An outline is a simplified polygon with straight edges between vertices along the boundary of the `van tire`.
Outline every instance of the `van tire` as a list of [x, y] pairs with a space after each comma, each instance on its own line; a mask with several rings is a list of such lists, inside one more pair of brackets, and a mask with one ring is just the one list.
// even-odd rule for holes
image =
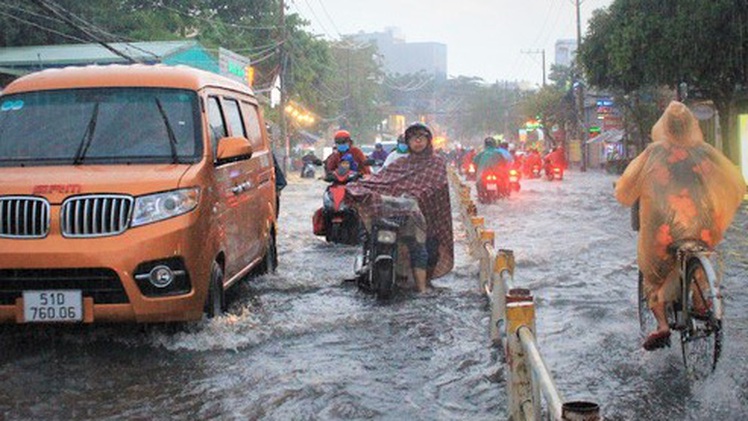
[[276, 238], [274, 229], [271, 229], [268, 236], [265, 255], [261, 264], [260, 267], [259, 273], [262, 274], [274, 273], [278, 265], [278, 258], [277, 251]]
[[220, 265], [214, 261], [211, 266], [210, 280], [207, 299], [205, 304], [204, 311], [208, 318], [214, 318], [223, 315], [225, 308], [225, 297], [223, 285], [224, 274]]

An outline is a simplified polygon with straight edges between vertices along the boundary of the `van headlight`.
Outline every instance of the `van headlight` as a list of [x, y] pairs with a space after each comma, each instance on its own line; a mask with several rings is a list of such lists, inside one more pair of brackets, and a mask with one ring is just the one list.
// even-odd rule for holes
[[189, 212], [197, 207], [199, 198], [199, 188], [195, 187], [183, 189], [175, 190], [137, 197], [135, 201], [131, 227], [135, 227], [163, 220], [184, 214]]

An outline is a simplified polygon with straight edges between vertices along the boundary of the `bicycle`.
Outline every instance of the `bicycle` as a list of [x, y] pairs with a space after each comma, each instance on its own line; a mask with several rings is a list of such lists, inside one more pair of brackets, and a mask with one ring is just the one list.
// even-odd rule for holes
[[[717, 252], [700, 240], [684, 240], [673, 244], [667, 249], [676, 259], [678, 267], [678, 293], [675, 300], [666, 306], [666, 312], [670, 329], [679, 333], [683, 360], [687, 372], [697, 378], [702, 378], [714, 370], [721, 354], [723, 337], [722, 324], [723, 312], [722, 297], [719, 291], [719, 279], [712, 262], [718, 258]], [[638, 309], [641, 332], [645, 335], [656, 327], [656, 322], [649, 308], [643, 288], [643, 275], [639, 270], [638, 291]], [[632, 210], [632, 225], [638, 229], [638, 201]]]

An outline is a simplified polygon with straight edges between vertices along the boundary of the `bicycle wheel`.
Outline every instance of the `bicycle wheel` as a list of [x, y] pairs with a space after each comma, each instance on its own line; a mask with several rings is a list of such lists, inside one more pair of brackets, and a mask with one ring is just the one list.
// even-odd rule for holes
[[686, 275], [682, 282], [681, 300], [683, 304], [683, 328], [681, 332], [681, 343], [684, 362], [688, 374], [696, 378], [703, 378], [713, 371], [720, 356], [722, 344], [722, 325], [714, 310], [713, 296], [717, 296], [711, 289], [710, 285], [716, 285], [716, 279], [708, 280], [715, 273], [708, 260], [691, 257], [686, 266]]
[[640, 270], [638, 273], [638, 311], [640, 327], [640, 332], [642, 339], [646, 338], [647, 334], [655, 329], [656, 326], [656, 322], [648, 304], [646, 296], [644, 292], [643, 279], [643, 275]]

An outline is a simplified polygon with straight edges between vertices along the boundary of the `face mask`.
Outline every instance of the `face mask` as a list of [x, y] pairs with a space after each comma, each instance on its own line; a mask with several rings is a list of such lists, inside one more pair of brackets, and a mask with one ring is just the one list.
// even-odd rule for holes
[[408, 146], [407, 144], [399, 143], [397, 145], [397, 151], [401, 153], [406, 153], [408, 150]]
[[349, 145], [347, 144], [339, 144], [335, 147], [337, 147], [337, 149], [340, 153], [344, 153], [348, 151], [349, 149]]

